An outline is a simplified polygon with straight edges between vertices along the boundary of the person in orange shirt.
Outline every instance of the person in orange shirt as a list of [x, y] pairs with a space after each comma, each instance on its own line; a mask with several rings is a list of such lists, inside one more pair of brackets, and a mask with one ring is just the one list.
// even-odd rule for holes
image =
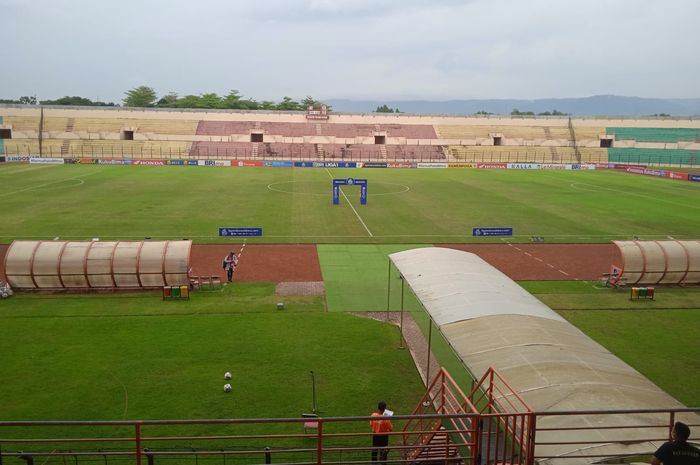
[[382, 465], [386, 465], [388, 454], [389, 433], [393, 430], [393, 426], [387, 415], [385, 415], [386, 407], [386, 403], [382, 401], [378, 403], [378, 409], [370, 415], [373, 417], [382, 417], [382, 420], [370, 420], [370, 425], [372, 432], [372, 448], [371, 459], [373, 463], [379, 461]]

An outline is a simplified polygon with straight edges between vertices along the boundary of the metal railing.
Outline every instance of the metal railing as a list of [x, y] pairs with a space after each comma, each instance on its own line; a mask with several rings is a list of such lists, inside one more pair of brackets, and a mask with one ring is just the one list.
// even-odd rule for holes
[[[4, 465], [18, 464], [89, 463], [155, 463], [292, 464], [369, 464], [372, 450], [368, 423], [373, 417], [319, 417], [317, 430], [312, 434], [303, 433], [304, 418], [260, 419], [176, 420], [47, 422], [0, 422], [0, 462]], [[629, 444], [640, 446], [633, 453], [651, 454], [654, 446], [668, 440], [673, 423], [682, 416], [684, 421], [697, 431], [700, 409], [667, 409], [509, 413], [478, 414], [474, 413], [409, 415], [392, 417], [395, 427], [390, 440], [388, 462], [394, 464], [418, 463], [422, 460], [411, 442], [402, 440], [408, 435], [435, 436], [434, 424], [467, 426], [444, 428], [450, 444], [420, 446], [424, 450], [433, 448], [430, 460], [468, 465], [518, 463], [529, 465], [540, 459], [583, 459], [592, 461], [630, 455]], [[527, 428], [523, 420], [530, 415], [534, 433], [531, 441], [526, 440]], [[401, 426], [415, 422], [425, 425], [424, 429], [402, 430]], [[517, 441], [503, 431], [509, 431], [523, 436]], [[532, 444], [532, 450], [521, 450], [519, 444]], [[588, 423], [591, 417], [598, 418], [595, 425]], [[53, 432], [61, 427], [61, 438]], [[569, 419], [563, 426], [561, 418]], [[651, 413], [656, 420], [648, 421]]]

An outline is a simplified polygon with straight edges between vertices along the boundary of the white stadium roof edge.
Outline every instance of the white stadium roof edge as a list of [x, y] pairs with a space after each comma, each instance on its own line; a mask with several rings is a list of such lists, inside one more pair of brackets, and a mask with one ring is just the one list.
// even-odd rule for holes
[[[685, 407], [631, 367], [572, 325], [501, 272], [474, 254], [453, 249], [437, 247], [426, 247], [389, 254], [390, 259], [455, 352], [478, 380], [490, 366], [497, 369], [535, 412], [607, 410], [661, 409], [681, 408]], [[570, 465], [593, 462], [590, 458], [573, 458], [583, 454], [619, 454], [632, 455], [652, 452], [660, 445], [642, 440], [651, 437], [664, 437], [668, 430], [638, 428], [607, 430], [605, 426], [664, 425], [669, 415], [647, 413], [630, 415], [538, 416], [538, 428], [563, 428], [595, 425], [602, 428], [576, 431], [577, 442], [589, 440], [607, 443], [603, 445], [566, 444], [537, 446], [537, 456], [561, 456], [546, 462]], [[537, 442], [564, 441], [564, 434], [570, 441], [572, 431], [540, 431]], [[691, 418], [690, 423], [699, 422], [695, 414], [678, 414], [678, 419]], [[613, 434], [618, 442], [610, 442]]]

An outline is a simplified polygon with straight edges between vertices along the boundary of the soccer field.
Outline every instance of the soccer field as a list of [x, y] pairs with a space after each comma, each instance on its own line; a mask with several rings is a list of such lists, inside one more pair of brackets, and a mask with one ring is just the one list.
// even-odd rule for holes
[[[472, 236], [472, 227], [513, 227], [514, 241], [527, 241], [532, 236], [541, 236], [552, 242], [606, 242], [612, 239], [630, 239], [635, 236], [645, 239], [695, 239], [700, 229], [700, 186], [690, 183], [604, 171], [546, 171], [451, 169], [447, 170], [295, 168], [230, 168], [174, 166], [160, 167], [89, 165], [39, 166], [28, 165], [0, 165], [0, 197], [3, 201], [3, 220], [0, 226], [0, 242], [8, 243], [15, 239], [91, 239], [190, 238], [197, 242], [230, 241], [218, 236], [218, 227], [262, 227], [264, 236], [248, 241], [275, 243], [422, 243], [490, 241], [499, 240]], [[339, 206], [332, 205], [332, 178], [366, 178], [368, 182], [368, 205], [360, 205], [358, 187], [342, 187]]]

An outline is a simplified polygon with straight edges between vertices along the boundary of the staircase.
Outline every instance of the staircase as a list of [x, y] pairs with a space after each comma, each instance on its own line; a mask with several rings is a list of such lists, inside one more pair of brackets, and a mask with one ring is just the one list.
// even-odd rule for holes
[[259, 144], [257, 143], [253, 143], [253, 145], [251, 155], [253, 159], [257, 159], [258, 158], [259, 148]]
[[[555, 146], [549, 146], [550, 157], [552, 163], [557, 163], [561, 162], [561, 158], [557, 149]], [[553, 138], [549, 127], [545, 127], [543, 128], [546, 140], [550, 140], [550, 142]]]
[[573, 144], [575, 156], [576, 158], [576, 163], [581, 163], [581, 155], [577, 142], [574, 128], [572, 122], [571, 118], [569, 118], [568, 121], [568, 125], [570, 133], [570, 137]]
[[387, 150], [385, 145], [380, 145], [380, 150], [381, 158], [384, 160], [388, 159], [387, 158]]
[[406, 455], [405, 459], [412, 462], [429, 463], [427, 462], [443, 463], [447, 460], [453, 460], [457, 463], [461, 461], [458, 455], [457, 447], [452, 443], [448, 434], [443, 426], [439, 426], [430, 436], [426, 442], [424, 447], [412, 449]]
[[[65, 157], [70, 155], [70, 139], [63, 139], [61, 147], [61, 157]], [[75, 118], [68, 118], [66, 125], [65, 132], [70, 133], [74, 132]]]
[[318, 159], [325, 159], [325, 151], [322, 145], [320, 144], [314, 144], [314, 149], [315, 157]]
[[427, 387], [427, 391], [412, 414], [421, 416], [408, 421], [403, 430], [402, 463], [416, 465], [421, 464], [439, 464], [481, 465], [485, 464], [524, 465], [532, 462], [531, 452], [534, 448], [534, 436], [531, 409], [520, 396], [495, 369], [489, 368], [467, 397], [443, 367]]
[[61, 149], [61, 157], [65, 157], [69, 155], [70, 149], [70, 140], [66, 139], [65, 138], [62, 142]]
[[323, 135], [322, 132], [322, 128], [321, 124], [317, 124], [319, 123], [315, 124], [315, 131], [317, 136], [319, 136]]

